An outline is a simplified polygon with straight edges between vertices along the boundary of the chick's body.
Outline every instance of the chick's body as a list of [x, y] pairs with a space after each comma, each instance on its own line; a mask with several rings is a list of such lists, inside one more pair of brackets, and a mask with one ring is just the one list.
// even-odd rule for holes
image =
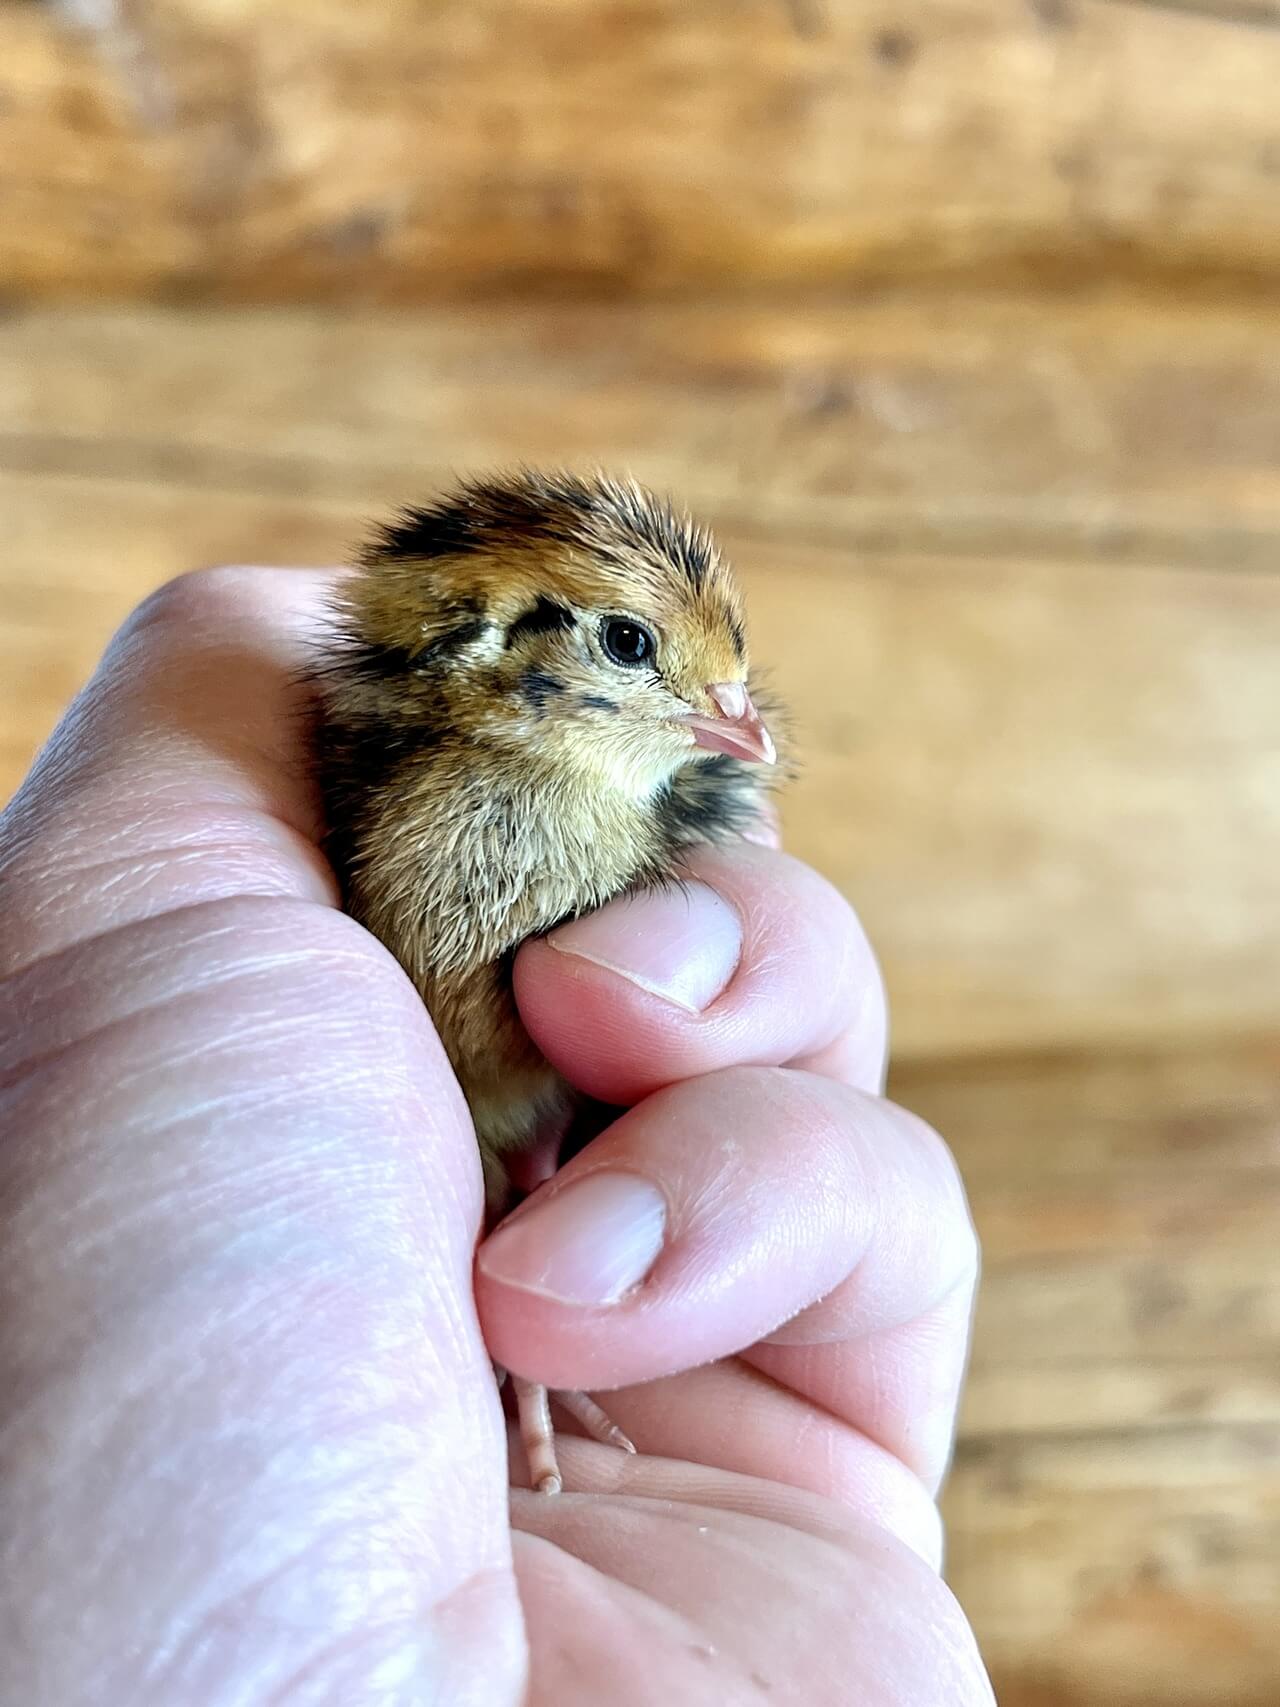
[[408, 513], [376, 538], [339, 594], [337, 640], [321, 672], [321, 777], [331, 822], [331, 848], [351, 912], [393, 951], [424, 998], [472, 1110], [492, 1212], [506, 1207], [509, 1156], [568, 1124], [575, 1094], [539, 1053], [520, 1022], [512, 994], [511, 961], [518, 944], [631, 889], [671, 880], [692, 844], [740, 834], [757, 815], [773, 749], [746, 688], [746, 643], [737, 588], [706, 535], [637, 488], [602, 479], [524, 475], [468, 485], [429, 508]]

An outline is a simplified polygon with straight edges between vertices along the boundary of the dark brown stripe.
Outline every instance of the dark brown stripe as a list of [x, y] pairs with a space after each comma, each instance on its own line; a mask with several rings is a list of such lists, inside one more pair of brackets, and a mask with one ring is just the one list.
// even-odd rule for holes
[[507, 632], [506, 643], [509, 647], [522, 638], [540, 634], [572, 629], [576, 623], [576, 617], [570, 609], [544, 597], [539, 597], [533, 606], [514, 621]]

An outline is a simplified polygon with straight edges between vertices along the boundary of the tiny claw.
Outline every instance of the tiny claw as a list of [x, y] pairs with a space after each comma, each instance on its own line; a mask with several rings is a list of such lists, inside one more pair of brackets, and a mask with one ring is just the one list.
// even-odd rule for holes
[[[637, 1452], [635, 1445], [598, 1404], [585, 1392], [558, 1390], [552, 1396], [544, 1386], [511, 1375], [520, 1433], [533, 1486], [538, 1492], [549, 1495], [559, 1494], [564, 1487], [557, 1459], [549, 1402], [551, 1396], [578, 1422], [592, 1439], [633, 1455]], [[495, 1366], [500, 1387], [507, 1373]]]
[[588, 1394], [574, 1390], [556, 1390], [554, 1394], [557, 1403], [580, 1423], [591, 1438], [634, 1455], [637, 1449], [626, 1435]]

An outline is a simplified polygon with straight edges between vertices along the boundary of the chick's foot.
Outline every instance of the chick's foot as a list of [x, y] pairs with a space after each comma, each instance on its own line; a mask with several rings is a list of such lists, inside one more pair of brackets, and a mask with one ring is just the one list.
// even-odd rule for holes
[[558, 1404], [579, 1423], [591, 1438], [630, 1453], [635, 1453], [635, 1446], [591, 1397], [584, 1392], [556, 1390], [552, 1396], [544, 1386], [511, 1376], [518, 1423], [533, 1485], [540, 1493], [559, 1494], [563, 1485], [556, 1455], [549, 1400], [553, 1396]]

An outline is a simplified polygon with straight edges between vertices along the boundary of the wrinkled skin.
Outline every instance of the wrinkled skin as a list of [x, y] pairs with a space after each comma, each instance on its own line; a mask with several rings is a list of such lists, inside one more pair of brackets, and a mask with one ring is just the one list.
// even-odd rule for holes
[[[389, 955], [337, 910], [304, 763], [293, 675], [320, 616], [320, 572], [212, 571], [172, 583], [131, 618], [3, 822], [0, 854], [0, 1215], [0, 1642], [12, 1700], [61, 1704], [596, 1703], [989, 1703], [991, 1696], [966, 1623], [940, 1580], [935, 1491], [949, 1454], [976, 1273], [976, 1245], [953, 1163], [934, 1133], [880, 1098], [887, 1022], [873, 956], [845, 903], [811, 871], [764, 845], [703, 858], [697, 869], [743, 923], [738, 969], [704, 1012], [672, 1005], [607, 968], [598, 919], [592, 960], [541, 942], [520, 952], [517, 997], [534, 1038], [572, 1081], [630, 1111], [523, 1209], [526, 1233], [476, 1249], [482, 1183], [466, 1112], [420, 1002]], [[536, 1253], [538, 1203], [602, 1167], [654, 1181], [667, 1203], [667, 1244], [647, 1283], [608, 1307], [574, 1306], [520, 1282]], [[609, 1408], [641, 1448], [637, 1458], [576, 1438], [561, 1442], [569, 1493], [552, 1500], [508, 1485], [508, 1438], [480, 1325], [494, 1356], [517, 1372], [561, 1386], [614, 1387]]]

